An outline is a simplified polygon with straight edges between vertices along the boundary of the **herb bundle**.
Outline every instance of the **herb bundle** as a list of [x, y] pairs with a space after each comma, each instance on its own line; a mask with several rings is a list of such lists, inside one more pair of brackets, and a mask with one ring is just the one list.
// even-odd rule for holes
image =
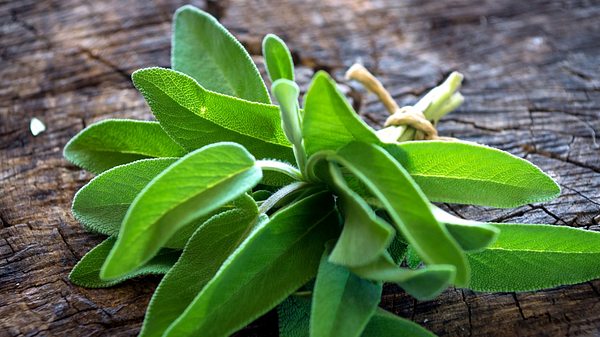
[[84, 256], [69, 275], [72, 282], [83, 287], [107, 287], [143, 274], [165, 274], [148, 307], [140, 336], [228, 336], [270, 310], [278, 308], [280, 337], [425, 336], [433, 335], [416, 324], [378, 308], [383, 283], [395, 283], [417, 299], [431, 299], [451, 285], [481, 291], [526, 291], [582, 282], [600, 277], [600, 233], [559, 226], [483, 223], [457, 218], [430, 203], [439, 202], [507, 207], [551, 200], [561, 192], [557, 184], [533, 164], [502, 151], [474, 143], [438, 138], [433, 125], [464, 100], [458, 91], [462, 77], [456, 72], [412, 107], [398, 108], [367, 70], [354, 67], [348, 74], [378, 94], [392, 114], [383, 130], [373, 131], [357, 115], [329, 75], [317, 71], [300, 107], [291, 54], [282, 40], [272, 34], [264, 37], [263, 52], [273, 94], [279, 105], [272, 104], [269, 92], [250, 56], [239, 43], [215, 18], [190, 5], [177, 10], [173, 24], [172, 69], [150, 68], [135, 71], [132, 82], [144, 96], [158, 122], [108, 120], [89, 126], [67, 143], [64, 154], [69, 161], [98, 175], [76, 194], [72, 212], [87, 230], [110, 236]]

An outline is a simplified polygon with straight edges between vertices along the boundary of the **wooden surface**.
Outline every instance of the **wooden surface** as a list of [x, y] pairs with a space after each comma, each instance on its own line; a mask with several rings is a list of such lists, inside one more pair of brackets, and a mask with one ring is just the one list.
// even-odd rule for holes
[[[260, 64], [260, 38], [271, 31], [282, 36], [292, 48], [300, 80], [305, 85], [315, 69], [330, 70], [341, 83], [344, 69], [359, 59], [382, 79], [401, 105], [410, 103], [454, 69], [465, 73], [465, 105], [441, 123], [441, 134], [489, 144], [533, 161], [557, 180], [564, 190], [560, 197], [551, 203], [499, 210], [454, 206], [450, 210], [461, 216], [480, 220], [560, 224], [599, 230], [600, 213], [600, 149], [595, 135], [600, 129], [600, 4], [596, 1], [418, 1], [294, 0], [280, 1], [238, 1], [195, 2], [213, 13], [238, 36]], [[183, 1], [54, 1], [22, 0], [0, 3], [0, 336], [133, 336], [138, 331], [145, 308], [159, 278], [146, 278], [101, 291], [71, 286], [66, 275], [79, 258], [102, 238], [86, 233], [68, 211], [74, 192], [92, 177], [63, 160], [61, 151], [68, 139], [90, 123], [110, 117], [151, 119], [148, 108], [129, 80], [131, 72], [144, 66], [169, 66], [171, 14]], [[418, 322], [442, 336], [600, 336], [600, 281], [533, 293], [478, 294], [467, 290], [451, 289], [434, 301], [418, 302], [390, 287], [381, 305]], [[380, 126], [384, 118], [383, 107], [372, 97], [351, 83], [347, 91], [368, 122]], [[239, 336], [275, 336], [275, 317], [271, 314]], [[42, 118], [49, 130], [34, 138], [28, 128], [31, 117]]]

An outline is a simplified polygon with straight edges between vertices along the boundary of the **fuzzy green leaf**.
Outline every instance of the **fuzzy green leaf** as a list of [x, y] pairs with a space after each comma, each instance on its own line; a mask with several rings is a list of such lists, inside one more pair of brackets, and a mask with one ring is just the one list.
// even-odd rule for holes
[[108, 279], [119, 277], [139, 267], [149, 260], [170, 238], [177, 230], [220, 207], [256, 185], [262, 177], [260, 169], [254, 165], [254, 158], [240, 145], [232, 143], [217, 143], [198, 149], [180, 159], [152, 180], [138, 195], [128, 210], [115, 245], [102, 269], [101, 278]]
[[[437, 337], [433, 334], [412, 321], [399, 317], [382, 309], [378, 309], [372, 317], [361, 336], [364, 337]], [[278, 306], [279, 330], [279, 337], [309, 337], [309, 328], [311, 301], [309, 297], [291, 296]]]
[[500, 150], [474, 143], [459, 141], [422, 141], [420, 142], [405, 142], [398, 144], [386, 144], [385, 148], [411, 175], [427, 196], [432, 201], [479, 205], [499, 207], [514, 207], [526, 204], [551, 200], [560, 194], [560, 188], [551, 178], [534, 165], [527, 161]]
[[309, 337], [311, 310], [311, 298], [307, 296], [294, 296], [290, 296], [277, 307], [279, 332], [279, 337]]
[[139, 337], [161, 337], [171, 323], [179, 317], [202, 289], [212, 278], [223, 263], [245, 238], [257, 223], [258, 213], [258, 208], [252, 199], [246, 195], [240, 199], [245, 206], [218, 214], [211, 218], [200, 227], [190, 239], [178, 261], [162, 280], [152, 298], [149, 305]]
[[379, 139], [373, 130], [363, 121], [359, 118], [342, 93], [338, 90], [335, 82], [327, 73], [320, 71], [315, 76], [305, 96], [303, 123], [302, 127], [304, 138], [304, 143], [307, 154], [309, 156], [321, 150], [336, 150], [354, 140], [375, 144], [379, 144]]
[[274, 34], [267, 34], [263, 40], [262, 45], [262, 50], [268, 74], [272, 82], [274, 82], [279, 79], [286, 79], [294, 81], [294, 67], [291, 53], [283, 40]]
[[176, 12], [174, 18], [172, 44], [172, 68], [192, 77], [205, 88], [209, 90], [255, 102], [270, 103], [268, 92], [257, 68], [248, 53], [235, 37], [213, 17], [209, 14], [195, 7], [189, 5], [179, 8]]
[[174, 142], [160, 126], [157, 122], [151, 122], [128, 120], [109, 119], [91, 125], [80, 132], [68, 142], [64, 149], [64, 156], [68, 161], [93, 173], [97, 174], [113, 167], [141, 159], [157, 157], [182, 157], [186, 152], [180, 145]]
[[395, 224], [406, 239], [414, 248], [425, 263], [435, 265], [452, 265], [456, 267], [456, 284], [461, 286], [469, 283], [469, 266], [465, 255], [456, 242], [450, 235], [444, 226], [437, 221], [430, 210], [429, 203], [423, 193], [397, 161], [381, 148], [375, 145], [353, 142], [343, 147], [331, 158], [345, 167], [368, 187], [373, 194], [378, 198], [390, 215]]
[[393, 239], [395, 232], [393, 228], [387, 223], [375, 215], [375, 214], [368, 204], [358, 195], [349, 188], [338, 167], [331, 163], [329, 164], [330, 184], [337, 194], [344, 218], [344, 226], [341, 234], [336, 244], [329, 257], [329, 261], [341, 265], [351, 267], [355, 267], [367, 264], [376, 260], [387, 248]]
[[164, 335], [166, 337], [203, 335], [216, 337], [227, 336], [244, 326], [274, 307], [299, 287], [315, 275], [326, 242], [336, 234], [337, 217], [333, 208], [333, 199], [329, 193], [323, 192], [308, 197], [274, 214], [270, 221], [258, 228], [244, 241], [219, 270], [212, 280], [207, 284], [181, 316], [172, 324]]
[[294, 158], [291, 146], [282, 129], [279, 108], [275, 106], [251, 102], [205, 90], [192, 78], [182, 73], [168, 69], [158, 68], [149, 68], [135, 71], [132, 76], [135, 85], [144, 96], [161, 125], [172, 138], [190, 151], [215, 142], [230, 141], [243, 145], [257, 158], [273, 158], [293, 162]]
[[500, 232], [499, 229], [490, 224], [467, 220], [456, 217], [432, 205], [432, 211], [437, 220], [446, 225], [447, 230], [458, 243], [462, 249], [468, 252], [473, 252], [483, 250], [495, 241]]
[[365, 329], [365, 331], [362, 335], [362, 337], [379, 337], [383, 336], [388, 337], [436, 337], [436, 335], [417, 324], [409, 320], [397, 316], [382, 309], [378, 309], [376, 313], [371, 320]]
[[128, 208], [135, 198], [149, 182], [177, 160], [176, 158], [161, 158], [157, 159], [146, 159], [113, 168], [104, 172], [93, 179], [76, 193], [73, 202], [72, 211], [76, 219], [82, 223], [87, 230], [108, 235], [117, 235]]
[[419, 269], [412, 270], [398, 267], [390, 255], [386, 253], [381, 256], [379, 260], [368, 265], [350, 269], [357, 275], [365, 279], [382, 282], [391, 282], [396, 283], [407, 292], [416, 298], [421, 300], [432, 299], [438, 295], [450, 285], [456, 274], [456, 268], [451, 265], [432, 265]]
[[578, 283], [600, 278], [600, 233], [563, 226], [545, 225], [493, 224], [500, 229], [500, 234], [496, 242], [483, 252], [467, 254], [472, 266], [472, 281], [469, 288], [479, 291], [529, 291], [549, 288], [561, 285]]
[[99, 275], [101, 267], [117, 239], [113, 237], [109, 237], [91, 250], [78, 262], [69, 275], [69, 280], [76, 285], [88, 288], [103, 288], [112, 286], [132, 278], [139, 276], [151, 274], [166, 274], [179, 258], [180, 252], [168, 249], [162, 250], [153, 258], [147, 263], [138, 269], [117, 279], [109, 280], [102, 280]]
[[[121, 225], [129, 207], [136, 197], [151, 180], [177, 160], [176, 158], [159, 158], [140, 160], [132, 163], [119, 166], [106, 171], [93, 179], [81, 189], [77, 193], [74, 198], [72, 209], [75, 218], [80, 221], [87, 230], [111, 236], [119, 233]], [[170, 248], [183, 248], [186, 243], [197, 227], [214, 214], [237, 207], [235, 200], [178, 230], [164, 246]]]
[[382, 289], [381, 283], [377, 283], [362, 279], [353, 274], [346, 268], [329, 262], [325, 252], [320, 264], [313, 293], [313, 301], [311, 314], [310, 337], [359, 337], [374, 313], [380, 300]]

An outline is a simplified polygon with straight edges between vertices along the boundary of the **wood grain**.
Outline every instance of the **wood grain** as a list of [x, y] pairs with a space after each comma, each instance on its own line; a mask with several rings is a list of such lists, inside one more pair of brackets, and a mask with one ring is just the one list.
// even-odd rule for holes
[[[382, 79], [400, 105], [414, 103], [418, 96], [441, 81], [453, 69], [465, 73], [465, 105], [441, 122], [439, 133], [495, 146], [535, 162], [559, 182], [564, 193], [552, 203], [502, 210], [468, 206], [444, 205], [458, 215], [478, 220], [559, 224], [600, 230], [600, 150], [596, 134], [600, 128], [600, 4], [596, 1], [433, 1], [386, 1], [326, 0], [297, 1], [235, 0], [192, 2], [212, 12], [239, 37], [260, 65], [260, 42], [265, 33], [277, 33], [290, 44], [304, 88], [315, 70], [326, 69], [342, 82], [344, 69], [359, 59]], [[148, 107], [130, 83], [130, 73], [146, 66], [169, 66], [171, 14], [183, 1], [52, 1], [20, 0], [0, 3], [0, 336], [134, 336], [140, 328], [144, 310], [159, 278], [148, 277], [103, 290], [78, 288], [70, 284], [66, 275], [77, 261], [102, 238], [85, 232], [68, 211], [74, 192], [92, 177], [66, 162], [60, 154], [65, 143], [86, 125], [110, 117], [151, 119]], [[382, 306], [417, 321], [441, 336], [600, 336], [600, 281], [538, 292], [490, 294], [452, 288], [434, 301], [417, 302], [394, 287], [387, 287]], [[364, 119], [379, 127], [386, 117], [382, 105], [353, 83], [343, 83]], [[271, 313], [238, 336], [276, 336], [276, 317]], [[42, 118], [49, 130], [34, 138], [28, 128], [31, 117]]]

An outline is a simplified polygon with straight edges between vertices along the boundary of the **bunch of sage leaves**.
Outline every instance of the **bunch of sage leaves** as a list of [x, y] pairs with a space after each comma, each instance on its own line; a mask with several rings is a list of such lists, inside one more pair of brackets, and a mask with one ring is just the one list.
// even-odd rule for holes
[[[433, 336], [419, 325], [378, 308], [384, 282], [396, 283], [417, 299], [431, 299], [451, 285], [481, 291], [527, 291], [586, 281], [600, 277], [600, 233], [550, 225], [492, 224], [459, 219], [430, 203], [439, 202], [509, 207], [550, 200], [561, 192], [557, 184], [533, 164], [500, 150], [464, 141], [397, 141], [371, 129], [357, 115], [329, 75], [318, 71], [304, 96], [303, 109], [298, 105], [299, 89], [294, 82], [294, 66], [287, 46], [275, 35], [267, 35], [262, 43], [272, 93], [280, 105], [274, 105], [258, 70], [241, 44], [212, 16], [190, 5], [176, 11], [173, 30], [172, 69], [148, 68], [133, 72], [133, 81], [149, 105], [158, 122], [110, 119], [88, 126], [68, 143], [63, 153], [69, 161], [97, 175], [74, 196], [72, 211], [87, 230], [110, 236], [84, 256], [69, 275], [72, 282], [83, 287], [107, 287], [143, 274], [165, 274], [148, 307], [140, 336], [228, 336], [270, 310], [278, 308], [280, 337], [371, 336]], [[439, 110], [425, 113], [440, 119]]]

